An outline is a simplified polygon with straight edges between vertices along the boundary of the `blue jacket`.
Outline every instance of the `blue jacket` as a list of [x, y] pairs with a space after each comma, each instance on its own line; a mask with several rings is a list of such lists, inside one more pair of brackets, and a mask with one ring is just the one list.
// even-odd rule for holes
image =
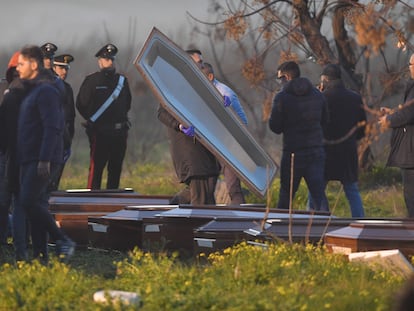
[[23, 82], [28, 91], [27, 95], [21, 104], [18, 122], [18, 133], [17, 142], [19, 163], [22, 164], [34, 161], [44, 161], [56, 163], [63, 163], [63, 139], [64, 119], [63, 104], [64, 88], [62, 80], [53, 75], [50, 71], [42, 70], [35, 79]]

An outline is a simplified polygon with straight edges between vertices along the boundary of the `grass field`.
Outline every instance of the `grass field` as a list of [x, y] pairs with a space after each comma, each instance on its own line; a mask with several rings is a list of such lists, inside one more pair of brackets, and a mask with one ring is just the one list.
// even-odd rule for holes
[[[62, 264], [54, 256], [46, 267], [37, 262], [15, 264], [11, 246], [1, 247], [0, 260], [0, 310], [244, 310], [392, 310], [396, 295], [406, 281], [405, 277], [365, 264], [351, 263], [341, 255], [333, 255], [320, 246], [284, 243], [279, 241], [264, 248], [245, 244], [241, 244], [209, 256], [202, 255], [182, 261], [177, 254], [145, 253], [138, 249], [130, 253], [94, 249], [78, 250], [68, 264]], [[405, 213], [398, 171], [376, 169], [368, 175], [361, 176], [361, 191], [367, 217], [403, 217]], [[122, 178], [122, 187], [132, 187], [135, 191], [145, 194], [173, 194], [180, 188], [170, 168], [148, 165], [127, 168]], [[93, 302], [93, 295], [96, 291], [111, 289], [136, 292], [142, 301], [139, 306], [119, 303], [101, 304]], [[351, 216], [339, 183], [331, 183], [327, 190], [332, 213], [337, 216]], [[85, 168], [67, 167], [61, 188], [83, 188], [86, 178]], [[277, 178], [271, 188], [271, 195], [268, 202], [251, 194], [247, 196], [248, 202], [262, 202], [274, 207], [277, 200], [278, 184]], [[306, 186], [301, 185], [294, 203], [295, 208], [304, 209], [307, 196]]]

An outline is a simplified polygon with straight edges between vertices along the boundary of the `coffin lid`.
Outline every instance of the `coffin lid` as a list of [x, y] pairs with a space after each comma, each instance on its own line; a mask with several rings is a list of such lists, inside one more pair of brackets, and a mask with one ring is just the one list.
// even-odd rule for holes
[[222, 96], [186, 52], [179, 47], [156, 28], [153, 28], [143, 47], [136, 58], [134, 64], [163, 107], [185, 126], [193, 125], [196, 130], [196, 138], [220, 160], [233, 169], [240, 179], [256, 194], [263, 197], [276, 174], [277, 166], [270, 157], [260, 146], [237, 117], [225, 109]]

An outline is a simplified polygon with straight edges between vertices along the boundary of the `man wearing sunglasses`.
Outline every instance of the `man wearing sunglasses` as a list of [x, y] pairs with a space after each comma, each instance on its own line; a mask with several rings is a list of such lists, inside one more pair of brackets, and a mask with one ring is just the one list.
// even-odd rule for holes
[[326, 122], [327, 116], [327, 104], [321, 92], [316, 89], [308, 79], [300, 76], [300, 70], [297, 63], [290, 61], [280, 65], [277, 71], [278, 78], [282, 81], [282, 89], [274, 98], [269, 124], [270, 129], [277, 134], [283, 134], [283, 151], [281, 160], [279, 201], [277, 208], [285, 209], [289, 208], [303, 176], [315, 203], [315, 210], [329, 211], [324, 189], [324, 175], [325, 153], [323, 145], [323, 137], [322, 124]]

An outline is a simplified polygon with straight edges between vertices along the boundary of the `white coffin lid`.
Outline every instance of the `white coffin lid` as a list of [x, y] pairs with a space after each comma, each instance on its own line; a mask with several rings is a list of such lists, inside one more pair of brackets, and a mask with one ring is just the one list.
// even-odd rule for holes
[[277, 172], [277, 165], [255, 140], [244, 125], [240, 123], [234, 115], [225, 110], [222, 96], [201, 71], [187, 53], [175, 44], [157, 29], [153, 28], [143, 47], [133, 63], [142, 75], [163, 107], [168, 111], [180, 122], [188, 126], [192, 124], [196, 130], [196, 138], [219, 159], [234, 169], [239, 178], [256, 194], [263, 197]]

